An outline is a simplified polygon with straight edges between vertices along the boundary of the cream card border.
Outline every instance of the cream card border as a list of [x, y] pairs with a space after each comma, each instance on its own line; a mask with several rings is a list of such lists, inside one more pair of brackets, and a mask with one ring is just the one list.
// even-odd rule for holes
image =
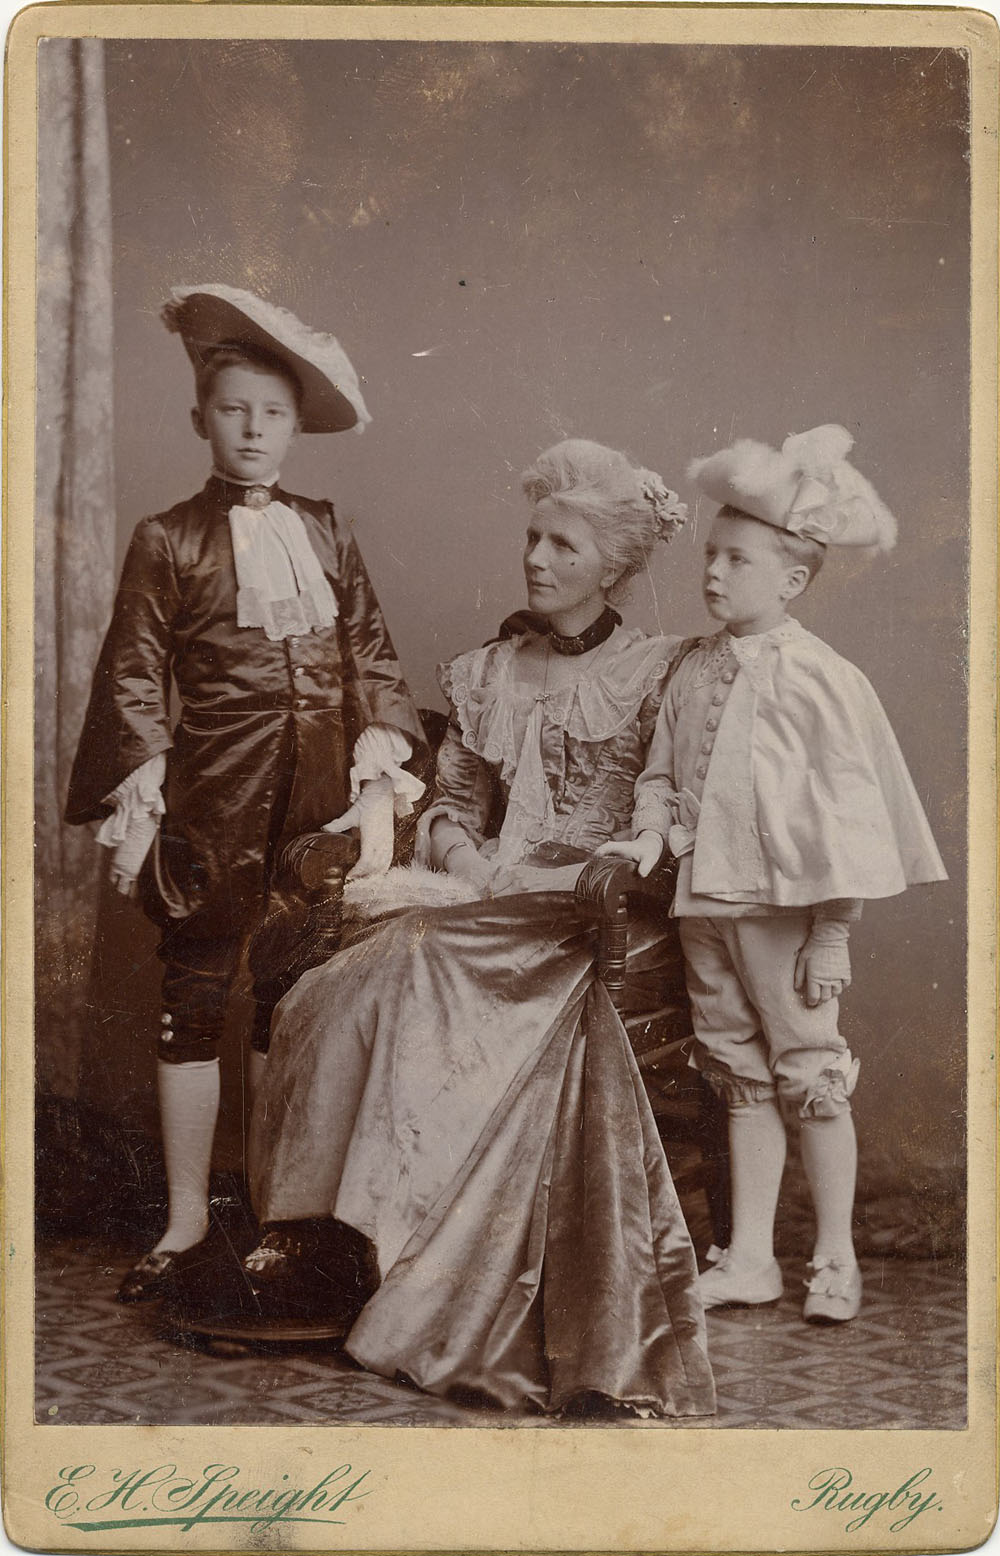
[[[222, 1458], [242, 1467], [244, 1485], [313, 1484], [343, 1462], [368, 1471], [368, 1497], [349, 1506], [343, 1528], [291, 1524], [273, 1536], [225, 1535], [252, 1548], [395, 1550], [683, 1551], [954, 1550], [978, 1545], [989, 1531], [995, 1499], [996, 1259], [995, 1182], [995, 669], [997, 468], [997, 26], [989, 14], [972, 10], [782, 6], [602, 5], [470, 6], [120, 5], [32, 6], [18, 16], [9, 39], [6, 131], [5, 628], [5, 1210], [4, 1214], [5, 1324], [4, 1487], [8, 1533], [20, 1543], [47, 1550], [213, 1550], [221, 1537], [206, 1525], [182, 1536], [139, 1530], [88, 1536], [61, 1525], [43, 1501], [63, 1465], [151, 1465], [172, 1460], [192, 1472]], [[972, 766], [970, 836], [970, 1368], [969, 1427], [965, 1432], [584, 1429], [36, 1427], [32, 1420], [31, 1102], [32, 795], [31, 770], [35, 128], [34, 54], [40, 37], [444, 39], [908, 46], [967, 49], [971, 59], [972, 113], [974, 413], [972, 427]], [[843, 1464], [870, 1490], [893, 1489], [926, 1465], [943, 1507], [895, 1534], [884, 1519], [852, 1536], [838, 1519], [805, 1517], [791, 1507], [818, 1469]]]

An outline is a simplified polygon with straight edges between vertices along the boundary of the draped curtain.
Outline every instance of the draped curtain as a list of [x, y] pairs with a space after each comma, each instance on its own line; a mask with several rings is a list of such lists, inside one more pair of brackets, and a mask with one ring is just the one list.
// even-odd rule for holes
[[71, 766], [89, 692], [90, 676], [111, 611], [115, 578], [113, 468], [111, 228], [109, 154], [105, 103], [103, 43], [92, 39], [50, 39], [39, 45], [39, 90], [35, 560], [36, 684], [35, 757], [36, 849], [36, 1078], [41, 1093], [69, 1100], [77, 1095], [88, 1017], [88, 993], [100, 860], [89, 828], [67, 828], [61, 820]]

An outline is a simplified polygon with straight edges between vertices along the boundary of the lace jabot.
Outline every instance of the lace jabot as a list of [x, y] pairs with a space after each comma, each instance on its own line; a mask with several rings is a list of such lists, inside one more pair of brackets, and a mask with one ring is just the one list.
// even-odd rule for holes
[[290, 507], [272, 497], [266, 489], [251, 488], [245, 504], [235, 503], [228, 512], [237, 584], [237, 620], [240, 627], [262, 628], [269, 640], [275, 641], [329, 627], [338, 615], [338, 604], [309, 540], [302, 518]]
[[619, 632], [621, 642], [588, 677], [585, 673], [578, 682], [547, 694], [517, 677], [518, 640], [509, 640], [464, 654], [438, 668], [438, 680], [457, 717], [465, 746], [492, 765], [498, 765], [503, 782], [511, 783], [519, 760], [526, 715], [540, 701], [544, 723], [562, 729], [571, 739], [598, 742], [610, 739], [634, 720], [640, 705], [666, 673], [680, 639], [646, 636], [635, 629]]

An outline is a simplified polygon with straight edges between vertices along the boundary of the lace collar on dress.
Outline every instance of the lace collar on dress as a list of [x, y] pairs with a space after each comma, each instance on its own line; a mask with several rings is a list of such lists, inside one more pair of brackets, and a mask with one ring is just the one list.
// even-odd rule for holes
[[[619, 640], [594, 667], [594, 675], [583, 675], [579, 681], [546, 694], [543, 705], [543, 722], [561, 728], [570, 738], [601, 743], [615, 735], [633, 721], [643, 700], [665, 676], [680, 639], [673, 637], [648, 637], [635, 628], [619, 632]], [[511, 779], [517, 763], [525, 713], [533, 709], [539, 694], [530, 686], [515, 679], [516, 659], [521, 638], [488, 645], [439, 667], [439, 683], [456, 710], [465, 745], [491, 764], [499, 764], [504, 781]]]

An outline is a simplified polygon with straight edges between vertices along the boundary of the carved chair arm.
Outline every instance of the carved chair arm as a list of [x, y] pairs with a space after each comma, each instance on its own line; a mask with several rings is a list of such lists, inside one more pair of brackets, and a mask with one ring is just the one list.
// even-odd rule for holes
[[628, 921], [628, 896], [633, 895], [647, 897], [665, 906], [671, 901], [676, 883], [677, 861], [673, 859], [662, 860], [645, 880], [639, 877], [636, 865], [632, 861], [612, 856], [599, 856], [590, 860], [582, 872], [576, 887], [577, 902], [597, 909], [599, 921], [597, 973], [607, 990], [615, 1009], [621, 1011], [624, 1001]]
[[357, 833], [328, 833], [320, 831], [301, 834], [293, 839], [282, 852], [279, 863], [278, 877], [281, 885], [289, 887], [308, 900], [342, 896], [346, 874], [360, 857], [360, 843]]

